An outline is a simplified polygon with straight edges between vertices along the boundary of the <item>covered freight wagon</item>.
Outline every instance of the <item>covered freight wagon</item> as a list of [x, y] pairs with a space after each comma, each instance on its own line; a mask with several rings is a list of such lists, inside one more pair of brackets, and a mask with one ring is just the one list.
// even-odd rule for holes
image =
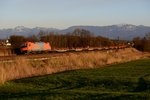
[[22, 54], [27, 53], [37, 53], [46, 52], [51, 50], [51, 47], [49, 43], [47, 42], [24, 42], [26, 43], [22, 44], [20, 49], [21, 53], [24, 53]]

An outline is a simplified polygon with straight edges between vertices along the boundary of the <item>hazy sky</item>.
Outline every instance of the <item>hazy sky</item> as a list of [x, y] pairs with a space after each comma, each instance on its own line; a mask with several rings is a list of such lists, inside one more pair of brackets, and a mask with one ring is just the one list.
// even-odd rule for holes
[[17, 26], [36, 27], [36, 26], [43, 27], [68, 28], [67, 27], [75, 25], [90, 25], [99, 26], [117, 24], [123, 24], [128, 23], [126, 24], [145, 25], [150, 26], [150, 0], [0, 0], [0, 28], [12, 28]]

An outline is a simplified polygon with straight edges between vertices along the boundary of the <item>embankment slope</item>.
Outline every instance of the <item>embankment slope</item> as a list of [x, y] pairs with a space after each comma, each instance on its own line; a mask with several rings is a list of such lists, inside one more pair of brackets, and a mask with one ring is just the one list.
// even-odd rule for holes
[[137, 50], [133, 48], [127, 48], [125, 49], [116, 50], [102, 51], [94, 51], [88, 52], [72, 53], [68, 53], [66, 56], [52, 57], [48, 59], [42, 60], [27, 60], [27, 57], [17, 57], [12, 61], [14, 62], [0, 62], [0, 83], [3, 83], [9, 80], [17, 79], [21, 78], [28, 77], [43, 75], [55, 73], [64, 71], [68, 70], [85, 69], [102, 67], [105, 65], [117, 63], [121, 63], [139, 59], [149, 57], [150, 55], [149, 53], [144, 53]]

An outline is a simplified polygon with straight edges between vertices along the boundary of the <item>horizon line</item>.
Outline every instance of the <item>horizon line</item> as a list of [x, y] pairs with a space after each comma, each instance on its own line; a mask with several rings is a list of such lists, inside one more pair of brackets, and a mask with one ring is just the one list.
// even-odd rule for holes
[[119, 26], [124, 25], [128, 25], [141, 26], [145, 26], [150, 27], [150, 25], [146, 25], [140, 24], [136, 25], [138, 24], [130, 24], [126, 23], [122, 23], [120, 24], [115, 24], [101, 25], [74, 25], [68, 26], [64, 28], [60, 28], [56, 27], [58, 28], [54, 27], [40, 26], [29, 27], [29, 26], [22, 25], [18, 25], [11, 27], [7, 27], [3, 28], [5, 27], [1, 28], [0, 26], [0, 29], [11, 29], [19, 27], [32, 28], [30, 29], [35, 28], [49, 28], [61, 30], [61, 29], [65, 29], [76, 26], [92, 26], [99, 27], [108, 26], [119, 25], [117, 26], [121, 25]]

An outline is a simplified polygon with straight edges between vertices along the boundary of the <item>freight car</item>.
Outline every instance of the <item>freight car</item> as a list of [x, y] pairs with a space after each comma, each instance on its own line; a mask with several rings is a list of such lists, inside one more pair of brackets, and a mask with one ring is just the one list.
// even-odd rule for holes
[[51, 50], [51, 45], [47, 42], [48, 43], [44, 42], [24, 42], [26, 43], [22, 44], [20, 48], [21, 54], [35, 53], [40, 53], [47, 52]]

